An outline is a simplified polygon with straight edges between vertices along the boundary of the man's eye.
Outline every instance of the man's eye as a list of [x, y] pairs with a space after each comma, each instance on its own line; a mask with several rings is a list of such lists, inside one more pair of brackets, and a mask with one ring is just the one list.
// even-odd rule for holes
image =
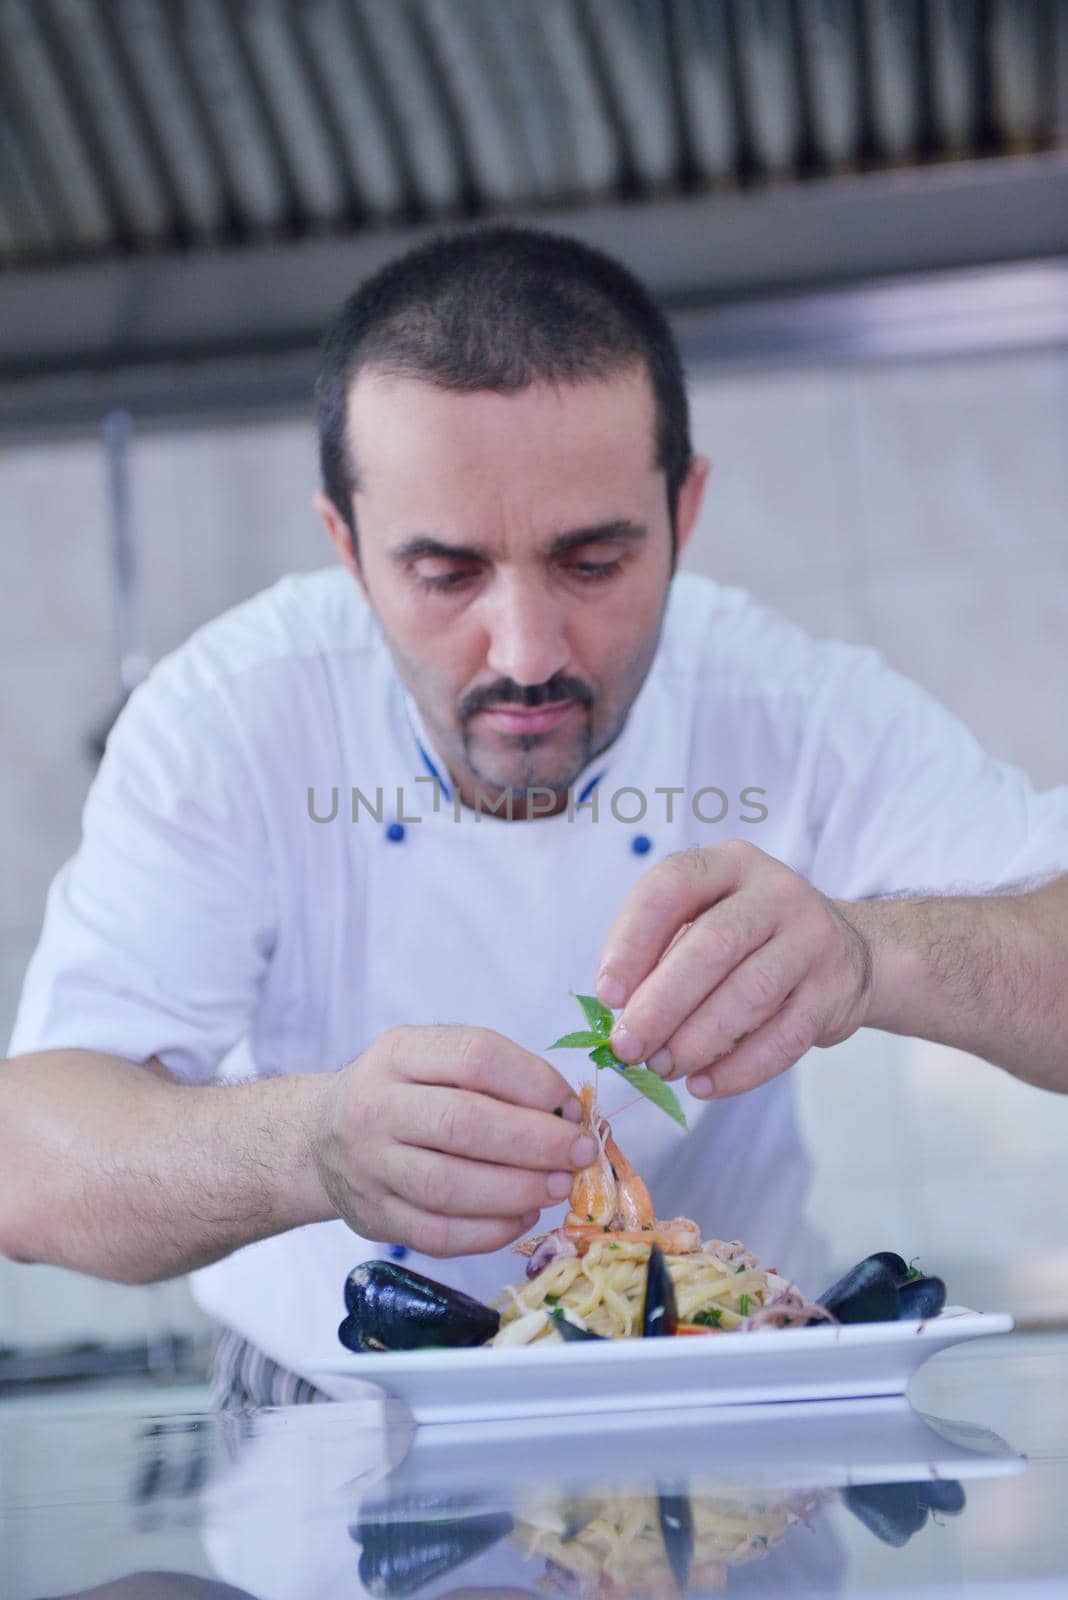
[[584, 581], [594, 582], [605, 579], [613, 575], [622, 568], [622, 561], [618, 559], [605, 562], [593, 562], [585, 561], [571, 564], [567, 570]]
[[[456, 567], [445, 570], [425, 570], [415, 569], [415, 579], [425, 592], [456, 592], [477, 579], [479, 569], [474, 567]], [[619, 558], [607, 561], [581, 561], [568, 563], [564, 569], [567, 574], [578, 578], [581, 582], [593, 584], [610, 578], [622, 569], [623, 561]]]
[[424, 590], [437, 592], [454, 591], [475, 577], [475, 569], [453, 569], [445, 572], [431, 573], [416, 573], [417, 580]]

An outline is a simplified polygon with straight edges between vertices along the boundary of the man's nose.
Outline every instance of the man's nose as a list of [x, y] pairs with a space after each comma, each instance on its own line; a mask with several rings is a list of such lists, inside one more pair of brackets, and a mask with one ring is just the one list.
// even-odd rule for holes
[[570, 652], [566, 641], [563, 612], [558, 601], [529, 582], [502, 582], [492, 597], [487, 597], [486, 625], [488, 636], [487, 665], [492, 672], [525, 687], [543, 684], [568, 666]]

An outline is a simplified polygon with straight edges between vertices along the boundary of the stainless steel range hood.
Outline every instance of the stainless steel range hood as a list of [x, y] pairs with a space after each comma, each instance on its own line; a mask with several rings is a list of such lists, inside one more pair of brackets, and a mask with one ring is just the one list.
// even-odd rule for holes
[[[321, 323], [358, 277], [406, 243], [444, 225], [514, 216], [569, 230], [613, 249], [645, 275], [669, 307], [718, 307], [879, 277], [1068, 255], [1068, 0], [436, 0], [0, 0], [0, 426], [23, 429], [96, 417], [115, 404], [155, 412], [286, 403], [305, 393]], [[742, 319], [722, 348], [737, 348]]]

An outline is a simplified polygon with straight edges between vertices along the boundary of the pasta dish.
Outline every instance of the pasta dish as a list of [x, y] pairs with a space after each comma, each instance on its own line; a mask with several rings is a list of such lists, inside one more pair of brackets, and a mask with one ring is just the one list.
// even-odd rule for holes
[[[657, 1219], [648, 1189], [616, 1144], [609, 1123], [597, 1110], [595, 1085], [582, 1086], [583, 1128], [594, 1137], [598, 1148], [592, 1164], [575, 1175], [567, 1218], [561, 1227], [516, 1247], [528, 1257], [527, 1282], [507, 1289], [493, 1304], [500, 1310], [500, 1327], [489, 1343], [501, 1346], [572, 1337], [582, 1331], [601, 1337], [628, 1337], [655, 1332], [703, 1334], [835, 1320], [822, 1306], [810, 1304], [798, 1289], [776, 1273], [765, 1271], [739, 1241], [701, 1240], [699, 1226], [689, 1218]], [[650, 1304], [649, 1288], [670, 1299], [670, 1327], [649, 1327], [658, 1307]]]
[[427, 1347], [518, 1346], [566, 1341], [668, 1336], [704, 1336], [839, 1323], [923, 1320], [941, 1315], [946, 1299], [946, 1285], [891, 1251], [879, 1251], [857, 1264], [815, 1302], [774, 1270], [764, 1269], [741, 1241], [702, 1240], [698, 1223], [689, 1218], [658, 1219], [647, 1187], [617, 1145], [607, 1118], [598, 1112], [595, 1085], [586, 1082], [581, 1091], [583, 1129], [595, 1139], [595, 1159], [574, 1175], [567, 1215], [561, 1226], [522, 1241], [514, 1249], [527, 1259], [525, 1282], [508, 1286], [490, 1306], [391, 1260], [363, 1261], [349, 1273], [344, 1289], [347, 1314], [338, 1331], [341, 1342], [353, 1351], [413, 1350]]

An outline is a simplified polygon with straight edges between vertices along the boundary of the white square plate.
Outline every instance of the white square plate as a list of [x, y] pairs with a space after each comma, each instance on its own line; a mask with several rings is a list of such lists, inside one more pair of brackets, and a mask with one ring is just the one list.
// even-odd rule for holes
[[367, 1381], [403, 1401], [419, 1424], [672, 1408], [903, 1394], [913, 1373], [936, 1352], [959, 1342], [1012, 1330], [1013, 1317], [948, 1306], [939, 1317], [926, 1320], [812, 1327], [679, 1338], [605, 1340], [509, 1348], [429, 1349], [406, 1352], [339, 1354], [336, 1363], [307, 1374], [336, 1399], [353, 1398]]

